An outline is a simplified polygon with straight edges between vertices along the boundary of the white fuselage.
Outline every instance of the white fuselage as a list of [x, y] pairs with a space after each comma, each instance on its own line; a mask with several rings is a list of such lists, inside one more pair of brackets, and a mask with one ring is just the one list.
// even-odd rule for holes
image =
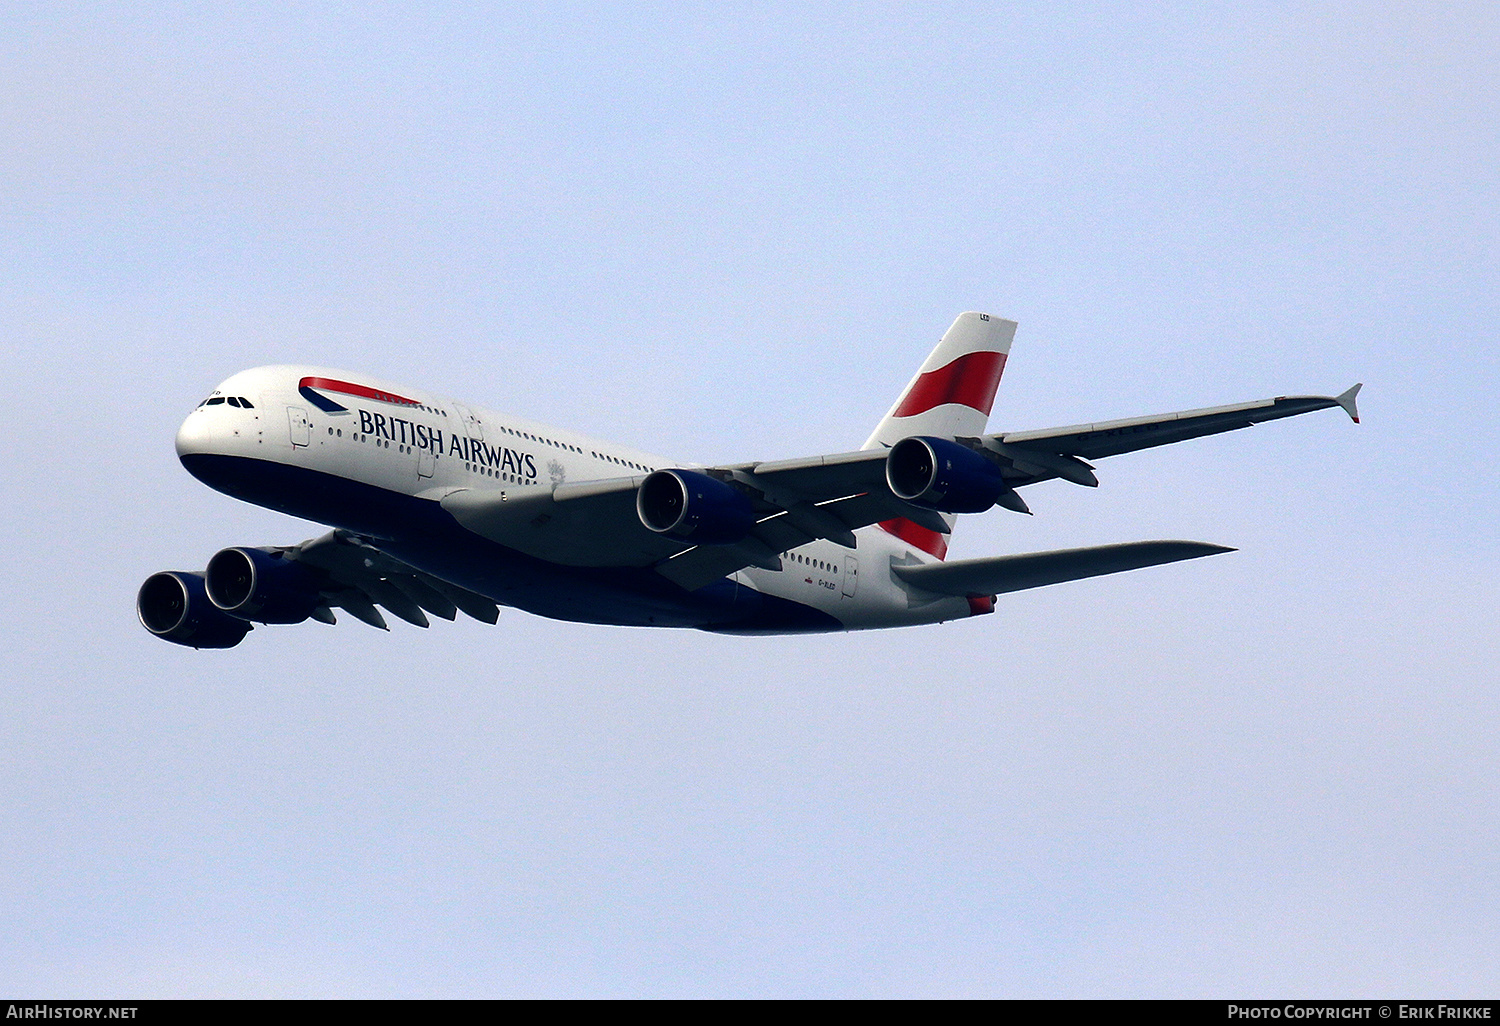
[[[249, 501], [382, 539], [396, 529], [383, 523], [384, 508], [396, 502], [437, 504], [460, 488], [522, 496], [567, 483], [646, 476], [654, 470], [692, 467], [651, 453], [460, 402], [422, 390], [320, 367], [274, 366], [247, 370], [229, 378], [185, 420], [177, 435], [177, 452], [189, 469], [212, 486]], [[821, 614], [807, 629], [861, 629], [936, 622], [978, 613], [966, 599], [934, 595], [911, 588], [889, 572], [892, 563], [932, 562], [932, 557], [877, 525], [856, 530], [854, 550], [824, 539], [782, 553], [782, 570], [746, 568], [728, 578], [739, 585]], [[495, 566], [489, 588], [486, 573], [476, 572], [463, 584], [497, 601], [552, 616], [629, 624], [659, 622], [631, 608], [630, 583], [610, 582], [611, 600], [575, 617], [557, 602], [553, 589], [536, 602], [504, 585], [505, 567]], [[558, 587], [592, 587], [586, 578], [569, 579], [569, 572], [599, 568], [557, 557]], [[437, 554], [444, 541], [428, 526], [415, 548]], [[202, 471], [207, 458], [230, 470]], [[610, 601], [622, 604], [618, 618], [608, 613]], [[691, 607], [694, 593], [682, 592], [681, 603]], [[276, 469], [308, 473], [277, 476]], [[653, 608], [662, 601], [658, 594], [646, 602]], [[464, 529], [451, 522], [455, 538]]]

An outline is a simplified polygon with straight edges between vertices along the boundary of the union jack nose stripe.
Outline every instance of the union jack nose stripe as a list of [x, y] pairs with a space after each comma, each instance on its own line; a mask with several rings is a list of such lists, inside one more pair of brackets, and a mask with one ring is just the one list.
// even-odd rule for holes
[[921, 374], [892, 413], [896, 417], [916, 416], [944, 404], [964, 405], [989, 416], [1006, 361], [1006, 353], [984, 351], [964, 354], [941, 368]]
[[327, 412], [339, 412], [348, 409], [322, 393], [331, 392], [366, 399], [408, 406], [420, 406], [416, 400], [360, 384], [329, 378], [310, 376], [299, 379], [299, 391], [306, 399]]

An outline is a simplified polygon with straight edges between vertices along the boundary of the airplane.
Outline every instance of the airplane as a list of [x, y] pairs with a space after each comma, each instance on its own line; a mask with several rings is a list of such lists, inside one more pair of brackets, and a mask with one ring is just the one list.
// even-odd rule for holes
[[156, 572], [139, 589], [136, 608], [142, 625], [158, 638], [199, 649], [234, 647], [256, 624], [335, 623], [335, 608], [377, 628], [389, 629], [381, 610], [421, 627], [459, 613], [494, 624], [502, 605], [561, 620], [614, 625], [680, 627], [740, 635], [843, 631], [935, 623], [993, 612], [1000, 594], [1232, 551], [1226, 546], [1179, 540], [1149, 541], [951, 561], [945, 559], [957, 515], [1002, 508], [1029, 514], [1018, 488], [1053, 479], [1096, 488], [1094, 460], [1338, 406], [1358, 424], [1357, 384], [1338, 396], [1293, 396], [1168, 414], [1042, 430], [984, 433], [1017, 326], [1014, 321], [970, 311], [960, 314], [858, 451], [701, 467], [360, 374], [311, 366], [266, 366], [231, 375], [185, 418], [176, 436], [176, 452], [189, 474], [226, 495], [330, 526], [331, 532], [293, 546], [225, 548], [203, 570]]

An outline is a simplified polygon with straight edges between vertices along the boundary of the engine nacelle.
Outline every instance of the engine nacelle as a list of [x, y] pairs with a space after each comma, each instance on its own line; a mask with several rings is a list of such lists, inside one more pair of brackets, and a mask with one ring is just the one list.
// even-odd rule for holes
[[953, 441], [936, 437], [914, 436], [900, 441], [893, 446], [886, 460], [886, 480], [892, 492], [898, 497], [915, 505], [947, 513], [975, 513], [989, 510], [1009, 488], [998, 466], [983, 455]]
[[237, 645], [251, 628], [250, 623], [223, 611], [213, 604], [206, 592], [203, 573], [176, 571], [153, 574], [141, 585], [137, 600], [138, 616], [143, 626], [154, 635], [168, 641], [197, 648], [228, 648]]
[[264, 623], [298, 623], [307, 619], [320, 602], [318, 582], [310, 569], [279, 554], [256, 548], [236, 548], [221, 550], [209, 562], [205, 576], [205, 585], [208, 597], [216, 607], [237, 617]]
[[650, 530], [674, 538], [701, 544], [732, 544], [745, 538], [757, 522], [751, 499], [732, 486], [702, 473], [684, 470], [660, 470], [649, 474], [637, 492], [637, 509], [640, 520]]

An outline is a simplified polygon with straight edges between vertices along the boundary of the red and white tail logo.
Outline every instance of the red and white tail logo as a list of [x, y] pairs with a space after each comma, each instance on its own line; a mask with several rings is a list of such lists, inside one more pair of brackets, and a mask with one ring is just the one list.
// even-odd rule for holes
[[[922, 435], [950, 438], [983, 434], [1015, 332], [1017, 323], [976, 312], [961, 313], [862, 448], [888, 448], [907, 436]], [[947, 553], [947, 537], [904, 519], [882, 522], [884, 530], [941, 560]], [[951, 527], [955, 518], [944, 516]]]

